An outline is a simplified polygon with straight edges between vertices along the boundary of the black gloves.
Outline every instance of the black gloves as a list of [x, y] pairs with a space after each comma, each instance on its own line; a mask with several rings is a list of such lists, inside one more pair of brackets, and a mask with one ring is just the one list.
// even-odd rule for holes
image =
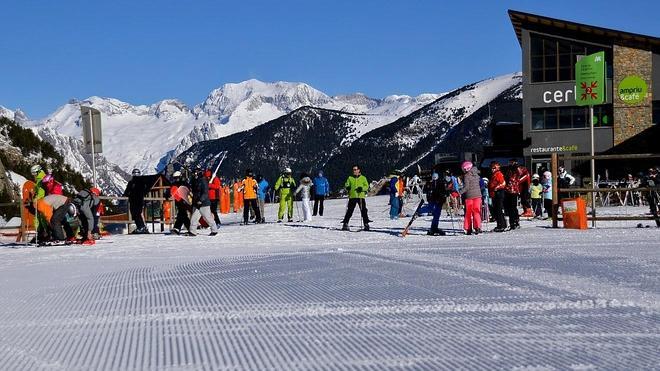
[[361, 193], [363, 192], [363, 188], [361, 187], [357, 187], [356, 189], [357, 193]]

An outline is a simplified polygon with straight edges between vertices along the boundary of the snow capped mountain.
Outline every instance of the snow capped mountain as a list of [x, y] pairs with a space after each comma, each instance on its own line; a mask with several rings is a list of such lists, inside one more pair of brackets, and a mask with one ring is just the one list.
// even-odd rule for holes
[[5, 117], [9, 119], [17, 122], [21, 124], [27, 123], [29, 120], [27, 116], [24, 112], [19, 109], [18, 109], [14, 111], [9, 109], [2, 106], [0, 106], [0, 117]]

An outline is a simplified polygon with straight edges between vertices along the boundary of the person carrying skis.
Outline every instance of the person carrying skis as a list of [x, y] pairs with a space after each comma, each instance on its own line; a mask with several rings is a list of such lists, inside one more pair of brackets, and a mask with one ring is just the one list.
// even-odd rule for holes
[[210, 169], [206, 169], [204, 176], [208, 179], [209, 183], [209, 198], [211, 203], [210, 208], [212, 214], [215, 222], [218, 227], [221, 223], [218, 213], [218, 207], [220, 200], [221, 187], [222, 187], [219, 177], [213, 175]]
[[278, 223], [282, 221], [286, 208], [289, 223], [293, 221], [293, 198], [292, 189], [296, 187], [296, 183], [292, 176], [292, 172], [290, 168], [286, 167], [282, 174], [277, 180], [274, 187], [275, 192], [278, 192], [279, 198]]
[[136, 229], [130, 234], [148, 234], [149, 232], [144, 222], [143, 216], [143, 212], [145, 192], [144, 184], [140, 181], [141, 171], [138, 169], [133, 169], [132, 174], [132, 178], [128, 183], [123, 195], [123, 196], [128, 198], [130, 213], [136, 225]]
[[493, 216], [497, 224], [496, 228], [492, 231], [497, 232], [503, 232], [506, 230], [507, 226], [506, 220], [504, 214], [504, 201], [506, 194], [505, 188], [506, 186], [506, 182], [503, 174], [502, 174], [500, 165], [497, 161], [493, 161], [490, 166], [492, 174], [489, 184], [489, 194], [492, 200], [493, 208]]
[[206, 222], [209, 226], [211, 230], [210, 236], [216, 236], [219, 230], [214, 222], [210, 209], [209, 188], [208, 180], [204, 177], [204, 173], [201, 168], [197, 168], [192, 182], [192, 195], [193, 200], [190, 230], [186, 235], [191, 236], [196, 236], [198, 227], [200, 222], [200, 217], [203, 217]]
[[269, 187], [269, 183], [262, 175], [258, 174], [256, 178], [258, 185], [258, 189], [257, 194], [259, 211], [261, 216], [261, 223], [265, 223], [265, 202]]
[[95, 215], [100, 204], [100, 200], [96, 194], [90, 190], [85, 189], [77, 193], [72, 202], [76, 208], [80, 223], [80, 234], [82, 238], [80, 242], [84, 245], [94, 245], [95, 241], [92, 234], [95, 226]]
[[398, 187], [399, 183], [399, 176], [397, 171], [393, 171], [390, 177], [389, 185], [388, 189], [390, 194], [390, 220], [397, 220], [399, 217], [400, 208], [399, 189]]
[[301, 194], [301, 199], [303, 215], [303, 221], [312, 221], [311, 198], [311, 190], [313, 183], [311, 179], [303, 172], [299, 185], [293, 195]]
[[481, 233], [481, 210], [482, 198], [480, 182], [480, 173], [478, 169], [473, 166], [472, 162], [466, 161], [461, 166], [464, 173], [463, 182], [463, 186], [460, 191], [461, 194], [465, 196], [465, 206], [464, 229], [466, 234], [468, 235]]
[[439, 219], [441, 214], [442, 208], [446, 201], [446, 188], [444, 179], [440, 179], [440, 176], [437, 171], [434, 171], [431, 176], [431, 180], [424, 185], [424, 193], [426, 193], [429, 210], [433, 217], [431, 224], [431, 227], [427, 233], [428, 235], [437, 236], [444, 236], [445, 232], [439, 228]]
[[175, 222], [170, 232], [176, 234], [181, 234], [181, 227], [185, 227], [190, 234], [190, 228], [191, 222], [189, 216], [189, 214], [191, 207], [188, 199], [182, 197], [178, 189], [181, 187], [185, 187], [190, 191], [191, 186], [183, 177], [181, 171], [175, 171], [173, 174], [173, 181], [170, 189], [166, 191], [165, 197], [169, 199], [170, 197], [174, 198], [176, 211]]
[[329, 195], [330, 191], [330, 187], [329, 183], [322, 170], [319, 170], [317, 177], [314, 178], [313, 183], [315, 191], [314, 192], [314, 199], [313, 216], [320, 215], [318, 216], [323, 216], [324, 208], [324, 202], [325, 198]]
[[253, 177], [253, 173], [251, 169], [247, 169], [245, 173], [245, 178], [241, 182], [239, 190], [243, 195], [244, 204], [243, 207], [243, 213], [244, 225], [249, 224], [250, 210], [253, 210], [256, 218], [254, 223], [261, 223], [262, 217], [257, 202], [257, 192], [259, 188], [257, 181]]
[[346, 214], [342, 222], [343, 225], [342, 230], [349, 230], [348, 224], [356, 206], [359, 206], [364, 226], [363, 227], [365, 231], [369, 231], [369, 223], [368, 212], [365, 199], [366, 194], [369, 188], [369, 183], [366, 177], [362, 175], [359, 165], [354, 165], [352, 169], [353, 174], [347, 178], [344, 187], [348, 193], [349, 197]]

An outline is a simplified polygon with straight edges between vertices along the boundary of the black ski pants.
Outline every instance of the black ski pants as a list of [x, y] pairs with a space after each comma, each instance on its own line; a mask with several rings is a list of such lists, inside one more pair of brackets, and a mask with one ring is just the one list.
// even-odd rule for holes
[[73, 237], [73, 231], [67, 220], [68, 206], [70, 205], [67, 203], [62, 206], [56, 209], [53, 213], [50, 223], [50, 227], [52, 231], [52, 239], [60, 241]]
[[244, 199], [244, 203], [243, 214], [244, 223], [246, 224], [249, 222], [250, 210], [251, 208], [256, 218], [257, 219], [255, 219], [257, 223], [261, 222], [261, 214], [257, 203], [257, 199]]
[[518, 194], [512, 193], [505, 193], [505, 206], [506, 212], [509, 218], [509, 225], [513, 227], [519, 225], [519, 214], [517, 204], [518, 206]]
[[137, 200], [129, 200], [130, 206], [130, 212], [133, 219], [136, 225], [136, 229], [141, 229], [146, 228], [142, 213], [144, 205], [144, 201], [142, 198]]
[[189, 232], [190, 230], [190, 219], [188, 210], [188, 206], [183, 202], [176, 202], [175, 204], [177, 212], [174, 225], [174, 229], [180, 230], [183, 225]]
[[494, 194], [492, 201], [493, 209], [493, 217], [497, 224], [497, 228], [503, 229], [507, 227], [507, 225], [504, 213], [504, 203], [506, 192], [503, 190], [497, 190]]
[[361, 211], [361, 215], [364, 225], [368, 225], [369, 223], [368, 212], [365, 199], [361, 198], [349, 198], [347, 208], [345, 216], [343, 220], [343, 224], [348, 224], [356, 206], [360, 206], [359, 207]]
[[314, 216], [318, 215], [323, 216], [324, 208], [324, 202], [325, 196], [323, 195], [315, 195], [315, 197], [313, 209], [313, 216]]
[[210, 209], [213, 216], [214, 220], [216, 224], [220, 224], [220, 219], [218, 214], [218, 210], [219, 200], [217, 199], [213, 200], [211, 200]]

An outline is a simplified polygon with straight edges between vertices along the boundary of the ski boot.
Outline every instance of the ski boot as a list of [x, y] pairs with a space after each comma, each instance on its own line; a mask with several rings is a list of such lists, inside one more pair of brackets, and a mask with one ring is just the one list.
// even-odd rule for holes
[[369, 231], [370, 229], [369, 224], [364, 224], [363, 231]]
[[347, 223], [343, 223], [342, 230], [343, 231], [348, 231], [350, 230], [348, 225]]

